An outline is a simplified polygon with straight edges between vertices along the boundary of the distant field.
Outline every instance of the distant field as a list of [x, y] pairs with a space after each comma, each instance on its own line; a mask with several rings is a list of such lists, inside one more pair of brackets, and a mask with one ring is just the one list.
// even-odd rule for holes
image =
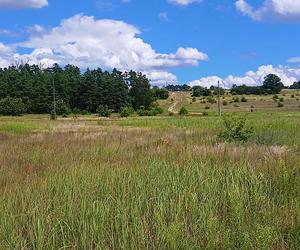
[[[248, 124], [254, 127], [254, 134], [247, 144], [225, 143], [218, 136], [222, 128], [222, 121], [214, 112], [216, 107], [211, 107], [209, 116], [178, 116], [142, 117], [101, 119], [95, 116], [83, 116], [76, 118], [61, 118], [57, 121], [50, 121], [48, 116], [0, 117], [0, 249], [298, 249], [300, 243], [300, 112], [296, 111], [298, 102], [285, 94], [285, 112], [280, 112], [269, 96], [263, 97], [264, 101], [250, 97], [248, 103], [240, 103], [240, 109], [234, 109], [230, 103], [228, 110], [240, 110], [247, 114]], [[183, 103], [190, 111], [203, 112], [203, 105], [198, 98], [195, 104], [189, 104], [190, 96], [176, 93], [170, 98], [177, 98], [176, 111]], [[259, 109], [268, 106], [268, 111], [247, 112], [252, 103]], [[164, 108], [169, 109], [172, 99], [163, 102]]]
[[[276, 100], [273, 99], [274, 95], [258, 96], [252, 95], [234, 96], [227, 93], [221, 98], [221, 107], [224, 112], [251, 112], [251, 108], [255, 112], [274, 111], [272, 112], [285, 111], [300, 111], [300, 91], [294, 90], [286, 90], [279, 94]], [[197, 97], [195, 103], [189, 92], [173, 92], [168, 100], [161, 101], [161, 105], [166, 109], [175, 103], [175, 107], [174, 111], [178, 111], [182, 106], [186, 107], [191, 113], [217, 112], [217, 103], [210, 104], [207, 97]], [[234, 98], [238, 97], [240, 101], [238, 102], [234, 102]], [[247, 102], [241, 102], [242, 97], [246, 98]], [[278, 107], [278, 102], [283, 103], [283, 107]], [[217, 96], [213, 98], [217, 101]], [[283, 101], [279, 100], [283, 97]]]

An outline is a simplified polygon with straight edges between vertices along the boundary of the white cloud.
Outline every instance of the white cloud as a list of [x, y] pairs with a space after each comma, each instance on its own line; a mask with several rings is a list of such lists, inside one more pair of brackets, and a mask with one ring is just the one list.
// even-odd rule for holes
[[33, 32], [31, 36], [27, 41], [14, 45], [18, 48], [29, 48], [33, 49], [33, 53], [24, 55], [14, 54], [11, 60], [19, 59], [26, 62], [35, 63], [41, 63], [46, 66], [55, 62], [62, 65], [69, 64], [77, 65], [83, 69], [101, 67], [105, 69], [111, 69], [115, 67], [121, 70], [134, 70], [146, 72], [152, 80], [158, 83], [168, 81], [176, 81], [176, 76], [168, 72], [168, 68], [187, 66], [196, 66], [201, 61], [207, 60], [209, 56], [195, 48], [187, 48], [181, 47], [174, 53], [158, 53], [150, 45], [138, 37], [140, 31], [134, 26], [121, 21], [111, 20], [106, 19], [102, 20], [98, 20], [90, 16], [77, 15], [62, 21], [60, 26], [54, 28], [48, 31], [43, 29], [39, 26], [34, 26], [40, 32]]
[[48, 0], [0, 0], [0, 8], [40, 8], [44, 7], [48, 5]]
[[288, 62], [291, 63], [300, 63], [300, 57], [295, 57], [288, 59]]
[[300, 80], [300, 67], [289, 67], [280, 65], [276, 67], [272, 65], [264, 65], [259, 67], [257, 71], [250, 71], [246, 72], [244, 76], [234, 76], [230, 75], [223, 79], [217, 76], [205, 77], [198, 80], [192, 81], [188, 84], [191, 86], [198, 86], [209, 87], [213, 85], [216, 86], [220, 80], [222, 86], [227, 88], [231, 88], [233, 84], [240, 85], [257, 86], [262, 85], [265, 76], [269, 74], [275, 74], [280, 77], [282, 81], [285, 86], [289, 86], [295, 82]]
[[255, 20], [261, 20], [263, 19], [272, 17], [288, 19], [300, 19], [300, 1], [298, 0], [265, 0], [262, 5], [262, 6], [256, 9], [252, 6], [245, 0], [237, 0], [236, 3], [236, 8], [243, 14], [248, 16]]
[[196, 80], [189, 82], [189, 86], [193, 87], [194, 86], [200, 86], [209, 88], [210, 87], [213, 85], [218, 85], [218, 81], [222, 82], [223, 80], [223, 79], [217, 76], [207, 76], [209, 77], [204, 77], [197, 80]]
[[162, 12], [158, 14], [158, 18], [163, 21], [169, 22], [170, 20], [168, 14], [166, 12]]
[[169, 3], [170, 1], [170, 3], [182, 6], [187, 6], [193, 3], [199, 3], [203, 1], [201, 0], [168, 0]]

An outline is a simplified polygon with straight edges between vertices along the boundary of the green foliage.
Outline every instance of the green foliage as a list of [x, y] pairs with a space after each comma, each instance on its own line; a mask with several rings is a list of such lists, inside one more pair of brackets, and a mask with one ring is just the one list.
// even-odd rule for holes
[[277, 94], [281, 92], [281, 91], [284, 87], [283, 83], [282, 83], [280, 78], [276, 75], [274, 74], [270, 74], [265, 77], [262, 88], [267, 90], [271, 93], [273, 94]]
[[7, 97], [0, 100], [0, 113], [1, 115], [16, 116], [22, 115], [26, 110], [24, 103], [23, 103], [21, 98], [17, 98]]
[[227, 106], [228, 104], [228, 103], [225, 99], [223, 102], [223, 106]]
[[193, 97], [192, 100], [192, 102], [196, 102], [196, 97]]
[[53, 111], [53, 90], [57, 99], [63, 102], [62, 106], [63, 112], [57, 112], [63, 115], [68, 115], [70, 110], [85, 110], [90, 113], [96, 113], [97, 109], [100, 105], [107, 105], [112, 111], [119, 112], [122, 107], [131, 106], [135, 108], [139, 108], [139, 106], [144, 106], [148, 109], [152, 102], [157, 98], [168, 98], [168, 91], [164, 89], [157, 90], [156, 98], [150, 88], [149, 80], [145, 76], [140, 73], [132, 71], [123, 73], [114, 68], [111, 72], [101, 70], [100, 68], [93, 70], [87, 70], [82, 73], [78, 67], [71, 65], [67, 65], [63, 68], [56, 64], [53, 67], [41, 70], [37, 65], [28, 65], [26, 64], [19, 67], [9, 67], [6, 69], [0, 69], [0, 100], [9, 96], [16, 98], [20, 98], [26, 107], [26, 112], [36, 114], [45, 114]]
[[206, 96], [210, 96], [212, 94], [211, 90], [208, 89], [200, 86], [194, 86], [192, 89], [192, 96], [195, 97]]
[[234, 103], [239, 103], [240, 102], [240, 98], [238, 97], [234, 97], [233, 100]]
[[123, 117], [128, 117], [134, 113], [134, 109], [132, 107], [128, 106], [129, 107], [125, 107], [121, 108], [120, 112], [120, 116]]
[[131, 98], [132, 107], [136, 110], [141, 109], [141, 107], [144, 107], [145, 109], [149, 109], [151, 104], [155, 99], [155, 98], [148, 79], [143, 74], [130, 71], [127, 75], [127, 80], [129, 83], [131, 88], [130, 89], [129, 94]]
[[[70, 109], [69, 105], [65, 104], [67, 103], [61, 99], [56, 101], [56, 114], [59, 115], [68, 115], [72, 113], [71, 109]], [[52, 111], [54, 110], [52, 107], [52, 109]], [[52, 105], [54, 108], [53, 104]]]
[[207, 98], [207, 102], [211, 104], [215, 104], [216, 103], [216, 99], [214, 97], [210, 96], [208, 97]]
[[223, 116], [223, 130], [220, 134], [219, 137], [223, 139], [228, 142], [247, 142], [252, 136], [254, 132], [253, 128], [249, 126], [247, 126], [247, 121], [246, 116], [230, 115], [227, 115]]
[[156, 116], [163, 113], [163, 109], [161, 108], [157, 102], [153, 102], [155, 103], [152, 103], [149, 109], [144, 109], [146, 108], [142, 106], [138, 111], [137, 109], [137, 114], [140, 116]]
[[184, 116], [188, 115], [189, 112], [188, 111], [185, 107], [182, 107], [179, 112], [179, 115]]
[[100, 117], [110, 117], [112, 112], [109, 108], [108, 105], [99, 105], [98, 109], [97, 107], [97, 112]]
[[244, 103], [248, 101], [246, 97], [243, 96], [241, 99], [241, 102], [245, 102]]
[[289, 87], [291, 89], [300, 89], [300, 81], [298, 82], [296, 82]]
[[280, 102], [279, 101], [277, 107], [280, 108], [284, 107], [284, 103]]
[[279, 100], [280, 102], [284, 102], [284, 98], [282, 96]]
[[169, 91], [167, 89], [163, 88], [154, 87], [152, 90], [155, 97], [155, 98], [163, 100], [165, 100], [169, 98]]

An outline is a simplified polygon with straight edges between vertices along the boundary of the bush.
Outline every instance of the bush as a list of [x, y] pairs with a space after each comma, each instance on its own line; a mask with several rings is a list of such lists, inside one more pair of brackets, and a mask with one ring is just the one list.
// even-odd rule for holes
[[282, 96], [279, 100], [280, 102], [284, 102], [284, 98]]
[[128, 117], [134, 113], [134, 109], [133, 108], [129, 106], [130, 107], [125, 107], [121, 108], [120, 112], [120, 116], [123, 117]]
[[206, 110], [204, 113], [203, 111], [203, 116], [208, 116], [209, 114]]
[[196, 97], [193, 97], [192, 100], [192, 102], [196, 102]]
[[223, 130], [220, 134], [219, 137], [223, 139], [228, 142], [247, 142], [252, 136], [254, 131], [252, 127], [247, 126], [247, 120], [245, 116], [229, 115], [227, 116], [223, 116]]
[[210, 108], [210, 106], [205, 106], [205, 110], [209, 110]]
[[162, 114], [164, 110], [162, 109], [164, 108], [161, 108], [158, 102], [155, 102], [150, 105], [150, 110], [153, 111], [158, 114]]
[[247, 98], [243, 96], [241, 99], [241, 102], [247, 102], [248, 101]]
[[228, 103], [225, 99], [223, 102], [223, 106], [227, 106], [228, 104]]
[[179, 115], [184, 116], [188, 115], [188, 110], [184, 107], [182, 107], [179, 112]]
[[137, 109], [137, 114], [140, 116], [155, 116], [159, 114], [162, 114], [163, 113], [163, 109], [160, 107], [158, 103], [153, 103], [152, 105], [151, 103], [150, 109], [144, 109], [146, 108], [142, 106], [138, 111]]
[[284, 105], [282, 102], [279, 102], [277, 106], [278, 107], [280, 108], [285, 106]]
[[240, 102], [240, 98], [238, 97], [234, 97], [233, 100], [234, 103], [239, 103]]
[[273, 98], [275, 100], [279, 99], [279, 96], [278, 95], [274, 95]]
[[96, 112], [97, 112], [100, 117], [110, 117], [110, 116], [112, 112], [108, 107], [107, 105], [99, 105], [99, 107], [98, 107]]
[[215, 98], [214, 98], [210, 96], [207, 98], [207, 102], [209, 102], [211, 104], [215, 104], [216, 102]]
[[[60, 99], [56, 101], [56, 114], [59, 115], [66, 116], [71, 114], [72, 112], [68, 104], [64, 101]], [[52, 111], [54, 110], [53, 105], [52, 103]]]
[[0, 100], [0, 114], [2, 115], [15, 116], [19, 116], [26, 112], [25, 104], [23, 102], [21, 98], [17, 98], [7, 97], [5, 98]]

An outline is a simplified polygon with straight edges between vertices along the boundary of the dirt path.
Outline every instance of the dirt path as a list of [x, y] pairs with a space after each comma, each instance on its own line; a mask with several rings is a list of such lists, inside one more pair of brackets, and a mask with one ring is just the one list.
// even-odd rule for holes
[[176, 111], [176, 107], [180, 105], [183, 105], [184, 99], [184, 93], [180, 92], [174, 92], [171, 94], [171, 98], [174, 100], [170, 107], [168, 108], [168, 112], [173, 113], [179, 113]]
[[[168, 109], [168, 112], [176, 114], [178, 114], [178, 109], [184, 106], [185, 102], [186, 104], [187, 102], [186, 98], [188, 98], [184, 92], [172, 92], [171, 94], [171, 98], [174, 100]], [[204, 114], [200, 112], [191, 112], [188, 114], [197, 116], [201, 116]]]

